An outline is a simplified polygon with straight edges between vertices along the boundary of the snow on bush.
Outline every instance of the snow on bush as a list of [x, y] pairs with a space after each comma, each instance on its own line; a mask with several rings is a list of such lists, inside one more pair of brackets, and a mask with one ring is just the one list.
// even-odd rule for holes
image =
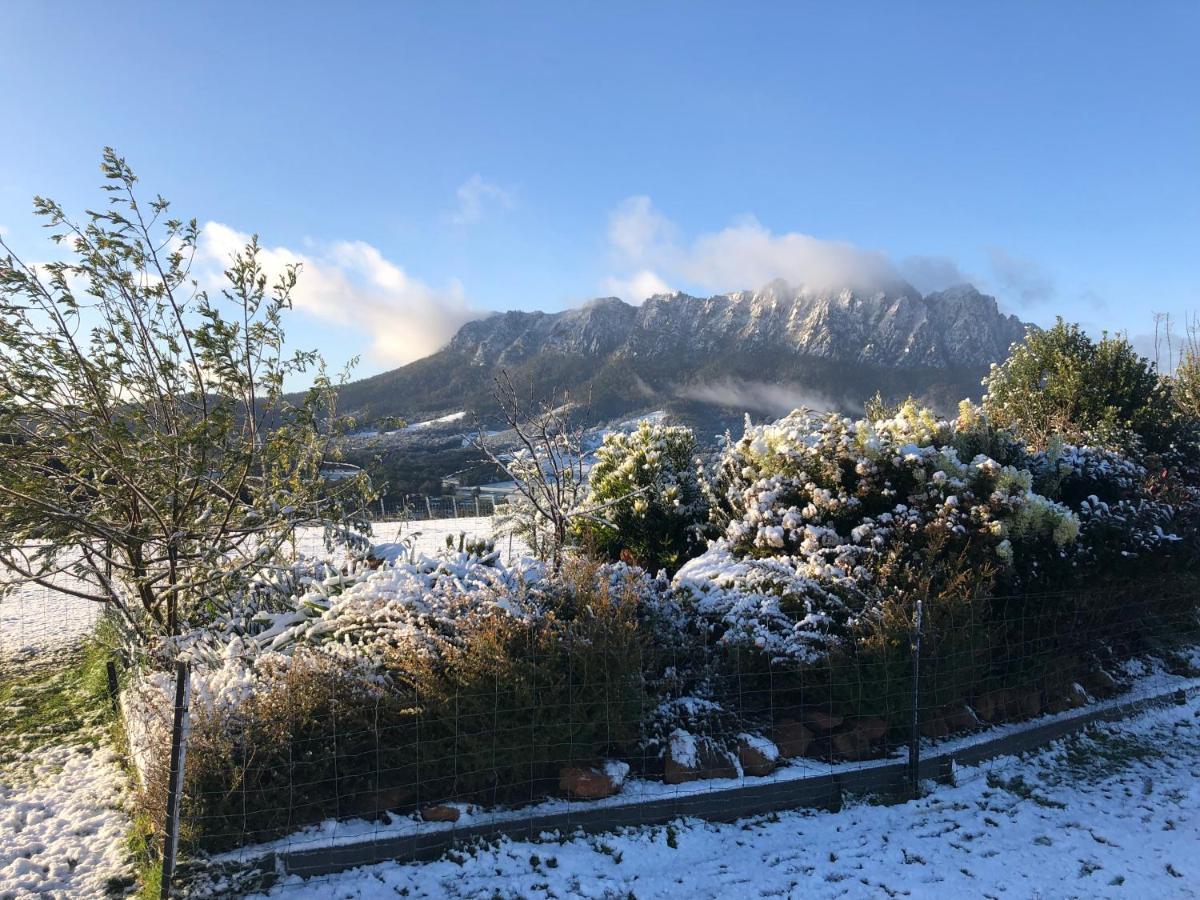
[[756, 647], [774, 658], [814, 662], [880, 609], [881, 603], [917, 591], [935, 591], [966, 570], [985, 572], [1009, 590], [1035, 589], [1044, 585], [1049, 573], [1095, 562], [1106, 552], [1136, 556], [1176, 539], [1168, 529], [1174, 510], [1140, 493], [1145, 474], [1143, 467], [1110, 451], [1060, 445], [1031, 455], [1013, 434], [994, 427], [980, 409], [964, 402], [957, 420], [943, 420], [909, 400], [888, 418], [858, 420], [798, 411], [771, 424], [747, 428], [744, 436], [724, 449], [709, 487], [723, 532], [707, 551], [681, 567], [673, 582], [697, 614], [720, 631], [723, 642]]
[[623, 552], [646, 568], [656, 572], [662, 566], [674, 571], [689, 554], [700, 550], [700, 526], [707, 517], [707, 506], [695, 466], [696, 444], [691, 429], [643, 420], [633, 432], [610, 432], [596, 452], [595, 461], [589, 473], [589, 489], [585, 504], [588, 513], [577, 521], [577, 534], [585, 544], [614, 560]]

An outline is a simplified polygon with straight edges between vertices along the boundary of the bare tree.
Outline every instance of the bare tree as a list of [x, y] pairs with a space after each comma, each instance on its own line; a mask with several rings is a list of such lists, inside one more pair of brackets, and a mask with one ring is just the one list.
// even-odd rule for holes
[[574, 520], [589, 513], [584, 507], [587, 484], [583, 426], [570, 422], [571, 405], [569, 395], [552, 392], [547, 399], [537, 399], [532, 386], [527, 396], [519, 392], [506, 371], [495, 379], [493, 395], [499, 406], [503, 420], [516, 437], [518, 447], [513, 453], [499, 452], [478, 419], [472, 444], [516, 485], [517, 498], [499, 527], [510, 529], [526, 539], [535, 555], [550, 562], [556, 571], [560, 568]]

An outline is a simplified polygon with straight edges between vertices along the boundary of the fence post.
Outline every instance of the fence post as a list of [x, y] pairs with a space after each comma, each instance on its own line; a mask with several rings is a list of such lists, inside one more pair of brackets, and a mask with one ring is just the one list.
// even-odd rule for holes
[[120, 713], [120, 695], [119, 678], [115, 661], [110, 657], [106, 662], [106, 669], [107, 685], [111, 703], [115, 712]]
[[918, 599], [916, 605], [912, 643], [911, 726], [909, 747], [910, 788], [914, 799], [919, 793], [920, 731], [919, 715], [920, 711], [920, 692], [919, 688], [921, 647], [923, 626], [923, 601]]
[[175, 872], [183, 788], [183, 781], [189, 722], [190, 680], [187, 662], [179, 661], [177, 665], [169, 781], [162, 856], [162, 868], [160, 897], [165, 900], [170, 896], [171, 883]]
[[428, 518], [433, 519], [434, 517], [432, 512], [431, 503], [430, 497], [426, 494], [425, 499], [427, 510]]

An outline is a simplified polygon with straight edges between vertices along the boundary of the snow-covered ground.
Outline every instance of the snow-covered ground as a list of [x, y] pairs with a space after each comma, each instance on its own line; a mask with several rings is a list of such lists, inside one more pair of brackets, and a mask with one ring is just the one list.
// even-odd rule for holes
[[[76, 643], [92, 630], [103, 608], [100, 604], [45, 587], [22, 581], [10, 594], [0, 598], [0, 662], [19, 656], [39, 654], [60, 649]], [[66, 575], [58, 575], [55, 582], [69, 585], [75, 580]], [[0, 577], [20, 581], [15, 575], [0, 570]]]
[[119, 894], [133, 882], [125, 843], [130, 821], [121, 806], [128, 787], [113, 751], [72, 747], [59, 747], [40, 750], [33, 770], [17, 780], [0, 772], [0, 900], [34, 896], [93, 898]]
[[[394, 543], [404, 540], [411, 541], [417, 553], [432, 554], [446, 548], [447, 537], [457, 542], [464, 533], [468, 539], [492, 538], [493, 518], [485, 516], [406, 521], [374, 522], [370, 539], [374, 543]], [[297, 530], [295, 546], [298, 553], [314, 556], [330, 556], [324, 545], [324, 531], [319, 528], [302, 528]], [[496, 540], [496, 548], [506, 560], [527, 552], [523, 542], [506, 538]]]
[[1153, 711], [1126, 722], [1102, 725], [1036, 753], [958, 769], [956, 786], [934, 786], [924, 799], [890, 806], [859, 798], [837, 812], [798, 811], [718, 825], [693, 820], [590, 836], [545, 835], [539, 842], [504, 841], [425, 864], [385, 864], [305, 881], [294, 877], [277, 885], [269, 895], [289, 898], [460, 897], [881, 897], [1189, 897], [1198, 895], [1200, 830], [1200, 699]]

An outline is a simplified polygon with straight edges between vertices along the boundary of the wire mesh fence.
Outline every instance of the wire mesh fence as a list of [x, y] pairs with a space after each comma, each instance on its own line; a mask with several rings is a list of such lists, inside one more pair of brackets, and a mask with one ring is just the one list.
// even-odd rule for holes
[[49, 584], [39, 584], [0, 568], [0, 577], [8, 588], [0, 602], [0, 671], [7, 664], [65, 650], [75, 645], [93, 630], [104, 610], [101, 604], [56, 589], [55, 585], [66, 587], [78, 586], [76, 580], [65, 571], [54, 576]]
[[[486, 605], [487, 592], [461, 586], [462, 616], [445, 619], [426, 613], [401, 621], [387, 598], [332, 639], [280, 653], [229, 654], [224, 667], [189, 673], [190, 699], [180, 709], [171, 671], [142, 671], [126, 693], [125, 719], [143, 812], [164, 831], [178, 812], [179, 857], [189, 878], [213, 865], [257, 866], [320, 877], [350, 865], [434, 855], [458, 839], [499, 834], [536, 835], [551, 828], [604, 828], [661, 822], [681, 814], [726, 819], [801, 805], [837, 806], [847, 792], [916, 793], [924, 779], [949, 776], [954, 760], [975, 765], [957, 770], [958, 779], [988, 777], [987, 756], [1026, 749], [1084, 722], [1200, 688], [1200, 636], [1197, 592], [1166, 576], [1079, 591], [895, 599], [804, 660], [777, 655], [716, 629], [698, 613], [624, 587], [572, 594], [536, 612]], [[0, 604], [0, 647], [4, 663], [70, 646], [94, 627], [102, 608], [48, 586], [20, 583]], [[442, 549], [445, 536], [466, 533], [462, 519], [448, 524], [393, 522], [398, 536], [426, 534], [427, 550]], [[359, 637], [382, 626], [390, 639], [364, 654]]]
[[[437, 853], [453, 838], [501, 833], [534, 835], [549, 827], [603, 828], [662, 821], [682, 813], [727, 819], [801, 804], [837, 806], [847, 791], [879, 791], [911, 797], [929, 776], [949, 776], [952, 758], [972, 762], [1062, 734], [1065, 726], [1200, 687], [1195, 593], [1149, 586], [902, 603], [814, 659], [786, 660], [688, 628], [663, 628], [635, 597], [613, 593], [609, 610], [588, 609], [567, 622], [491, 620], [469, 634], [442, 634], [438, 651], [414, 642], [367, 670], [353, 653], [296, 654], [258, 670], [252, 691], [222, 696], [218, 684], [200, 679], [194, 687], [180, 811], [183, 859], [235, 863], [273, 854], [279, 869], [317, 876], [351, 865]], [[169, 803], [169, 756], [150, 753], [142, 775], [158, 817]], [[161, 690], [149, 745], [167, 746], [174, 706]], [[960, 771], [958, 777], [986, 775], [986, 767]]]
[[364, 510], [372, 520], [380, 521], [446, 519], [492, 517], [505, 507], [505, 499], [491, 494], [481, 494], [472, 496], [442, 495], [407, 495], [401, 502], [382, 500]]

